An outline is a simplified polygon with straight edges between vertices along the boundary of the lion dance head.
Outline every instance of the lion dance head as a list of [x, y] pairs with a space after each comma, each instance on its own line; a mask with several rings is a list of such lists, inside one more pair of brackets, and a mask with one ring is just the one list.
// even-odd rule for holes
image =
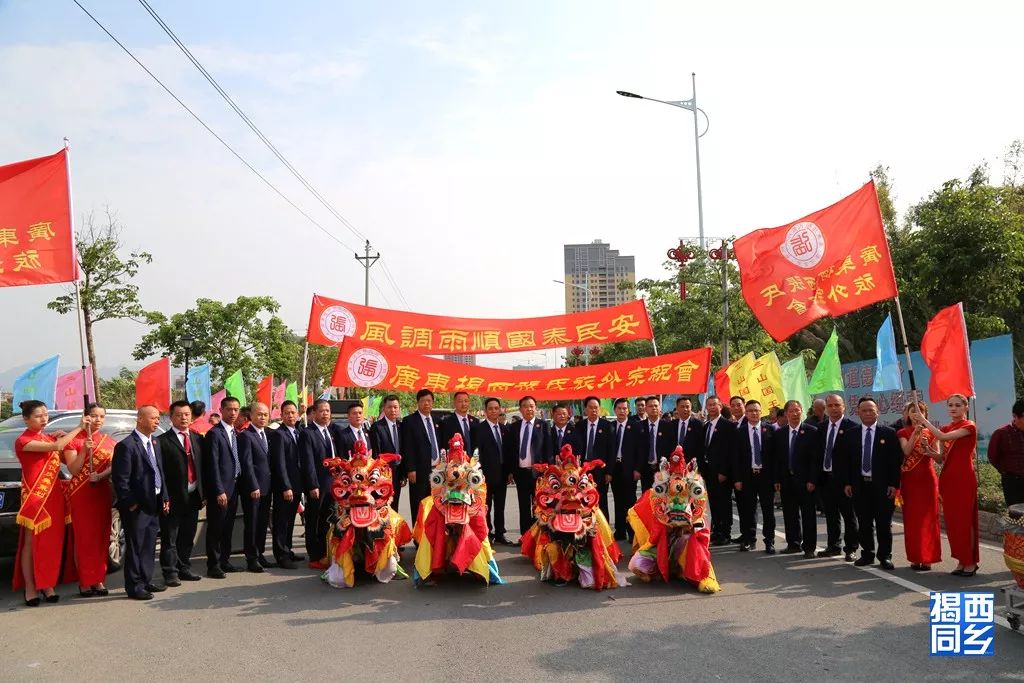
[[486, 502], [486, 487], [484, 475], [477, 456], [468, 456], [464, 449], [463, 437], [458, 433], [450, 439], [447, 450], [441, 450], [439, 458], [430, 476], [431, 495], [434, 501], [435, 508], [442, 512], [446, 525], [467, 525], [472, 517], [478, 515], [483, 509]]
[[667, 459], [662, 458], [659, 471], [655, 475], [651, 498], [651, 503], [655, 516], [659, 522], [667, 526], [687, 530], [702, 529], [705, 525], [704, 515], [708, 502], [708, 498], [704, 482], [697, 470], [696, 460], [685, 461], [680, 448]]
[[580, 464], [570, 445], [565, 445], [557, 456], [555, 464], [537, 464], [533, 467], [539, 474], [536, 483], [534, 504], [535, 514], [539, 525], [559, 534], [568, 534], [580, 539], [595, 532], [595, 514], [601, 498], [592, 472], [603, 467], [604, 463], [598, 459]]

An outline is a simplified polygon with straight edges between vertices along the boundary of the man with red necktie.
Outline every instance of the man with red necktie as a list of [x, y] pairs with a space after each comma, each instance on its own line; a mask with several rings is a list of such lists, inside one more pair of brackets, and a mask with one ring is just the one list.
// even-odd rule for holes
[[191, 405], [186, 401], [175, 401], [170, 407], [171, 429], [157, 437], [165, 479], [164, 484], [168, 495], [170, 507], [169, 513], [160, 518], [160, 564], [166, 585], [170, 587], [180, 586], [180, 581], [198, 581], [201, 577], [192, 571], [190, 559], [193, 550], [199, 510], [205, 505], [201, 477], [201, 458], [200, 437], [188, 429], [192, 420]]

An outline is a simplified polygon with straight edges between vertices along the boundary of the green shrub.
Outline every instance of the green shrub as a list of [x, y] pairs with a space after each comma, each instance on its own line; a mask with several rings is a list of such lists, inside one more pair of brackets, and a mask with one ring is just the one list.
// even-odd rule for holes
[[978, 502], [980, 510], [1001, 514], [1006, 511], [1006, 507], [1002, 489], [1000, 476], [994, 466], [987, 462], [977, 462], [978, 486]]

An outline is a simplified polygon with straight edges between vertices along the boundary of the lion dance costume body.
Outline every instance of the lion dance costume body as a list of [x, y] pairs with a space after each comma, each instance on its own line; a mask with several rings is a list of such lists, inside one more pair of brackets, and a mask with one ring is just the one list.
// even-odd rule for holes
[[376, 458], [367, 451], [365, 442], [356, 442], [349, 460], [334, 458], [325, 460], [324, 464], [332, 476], [331, 494], [337, 505], [336, 521], [332, 526], [327, 539], [330, 565], [320, 578], [334, 588], [352, 588], [355, 583], [355, 572], [357, 564], [383, 584], [395, 578], [409, 578], [399, 564], [399, 547], [409, 542], [412, 536], [408, 525], [402, 517], [390, 507], [393, 495], [391, 463], [401, 460], [397, 454], [383, 454]]
[[710, 531], [704, 517], [708, 499], [704, 481], [697, 471], [695, 460], [687, 466], [681, 447], [677, 447], [668, 459], [662, 458], [659, 471], [655, 476], [654, 484], [628, 513], [628, 520], [634, 532], [633, 553], [628, 568], [645, 583], [657, 578], [667, 582], [678, 576], [694, 585], [700, 592], [713, 593], [721, 591], [711, 563], [710, 542]]
[[617, 571], [616, 564], [621, 555], [607, 520], [599, 508], [599, 493], [590, 471], [605, 466], [602, 461], [596, 460], [580, 465], [570, 446], [566, 444], [557, 457], [555, 464], [536, 464], [533, 468], [541, 474], [536, 481], [534, 510], [537, 521], [523, 537], [521, 553], [532, 561], [542, 580], [553, 580], [559, 583], [578, 580], [580, 587], [598, 590], [628, 585], [625, 576]]
[[477, 576], [487, 584], [503, 584], [488, 538], [486, 486], [482, 469], [476, 456], [466, 456], [461, 434], [456, 434], [449, 442], [447, 451], [442, 449], [430, 477], [431, 495], [421, 501], [413, 533], [418, 546], [414, 561], [414, 581], [418, 584], [431, 585], [437, 577], [452, 568], [461, 576], [467, 572]]

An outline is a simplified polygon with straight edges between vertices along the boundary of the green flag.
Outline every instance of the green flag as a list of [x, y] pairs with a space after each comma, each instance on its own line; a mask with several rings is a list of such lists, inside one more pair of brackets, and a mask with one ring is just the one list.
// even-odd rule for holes
[[239, 399], [242, 404], [246, 403], [245, 389], [241, 371], [239, 370], [234, 373], [225, 379], [224, 386], [227, 396]]
[[375, 416], [379, 415], [382, 400], [383, 396], [376, 396], [370, 398], [369, 405], [369, 414]]
[[289, 400], [295, 402], [297, 405], [299, 400], [298, 395], [298, 391], [297, 382], [292, 382], [287, 384], [285, 395], [285, 400]]
[[613, 406], [613, 399], [601, 399], [600, 404], [601, 404], [601, 408], [600, 412], [601, 416], [608, 416], [612, 415], [614, 411]]
[[780, 366], [783, 392], [786, 400], [799, 400], [805, 412], [809, 412], [811, 400], [808, 390], [808, 382], [802, 354]]
[[844, 386], [838, 350], [838, 335], [835, 327], [820, 356], [809, 384], [808, 391], [812, 394], [818, 394], [830, 391], [844, 391]]

